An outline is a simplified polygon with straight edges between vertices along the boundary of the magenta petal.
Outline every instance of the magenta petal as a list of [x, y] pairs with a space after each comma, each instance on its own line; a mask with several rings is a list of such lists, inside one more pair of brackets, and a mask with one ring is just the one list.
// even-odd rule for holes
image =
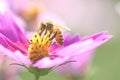
[[73, 36], [72, 37], [70, 33], [68, 33], [64, 35], [64, 46], [67, 46], [71, 44], [79, 41], [80, 39], [79, 34], [76, 34]]
[[[15, 25], [13, 25], [13, 21], [10, 17], [10, 15], [6, 14], [0, 14], [0, 26], [1, 24], [0, 33], [1, 33], [13, 41], [16, 41], [20, 38], [16, 35], [19, 34], [15, 32], [17, 32], [14, 28]], [[12, 35], [12, 36], [11, 37], [11, 35]]]
[[71, 44], [76, 42], [80, 41], [80, 37], [79, 34], [75, 34], [72, 38], [71, 40]]
[[65, 34], [64, 39], [64, 46], [70, 45], [72, 40], [72, 35], [71, 37], [70, 33], [66, 33], [68, 34]]
[[0, 33], [1, 33], [11, 40], [11, 41], [16, 42], [18, 41], [24, 44], [28, 44], [26, 37], [20, 29], [13, 19], [12, 16], [7, 13], [3, 14], [0, 14]]
[[10, 40], [6, 37], [4, 35], [0, 34], [0, 40], [4, 41], [4, 44], [2, 41], [3, 45], [4, 46], [8, 48], [11, 48], [15, 50], [19, 50], [25, 54], [27, 54], [27, 51], [25, 47], [24, 46], [20, 46]]
[[7, 48], [8, 46], [9, 48], [9, 45], [3, 37], [2, 39], [3, 35], [0, 34], [0, 44], [4, 45], [3, 46]]
[[28, 43], [27, 39], [25, 35], [20, 29], [17, 24], [14, 23], [14, 27], [17, 35], [19, 37], [19, 41], [24, 44], [27, 45], [28, 45]]

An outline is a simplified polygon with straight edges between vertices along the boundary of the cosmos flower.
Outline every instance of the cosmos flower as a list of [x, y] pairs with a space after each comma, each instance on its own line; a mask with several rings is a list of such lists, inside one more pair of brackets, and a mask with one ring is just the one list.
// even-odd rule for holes
[[[95, 34], [86, 37], [80, 38], [78, 37], [80, 36], [74, 36], [74, 39], [68, 38], [70, 37], [68, 34], [64, 35], [63, 36], [64, 41], [63, 46], [59, 46], [58, 43], [57, 45], [53, 38], [55, 37], [56, 32], [52, 34], [48, 32], [46, 33], [47, 32], [41, 33], [45, 35], [43, 35], [35, 33], [33, 37], [32, 37], [29, 42], [25, 35], [20, 29], [18, 25], [17, 26], [15, 22], [10, 15], [6, 14], [0, 14], [0, 50], [2, 50], [5, 54], [6, 55], [14, 60], [17, 64], [22, 65], [28, 68], [30, 67], [31, 68], [32, 66], [32, 69], [37, 70], [34, 68], [41, 69], [46, 69], [56, 67], [68, 61], [69, 61], [70, 58], [80, 55], [86, 54], [86, 52], [88, 52], [98, 47], [110, 39], [112, 36], [110, 35], [105, 31]], [[42, 24], [40, 25], [44, 26], [47, 24]], [[41, 74], [40, 72], [39, 74]], [[47, 34], [44, 34], [45, 33]]]

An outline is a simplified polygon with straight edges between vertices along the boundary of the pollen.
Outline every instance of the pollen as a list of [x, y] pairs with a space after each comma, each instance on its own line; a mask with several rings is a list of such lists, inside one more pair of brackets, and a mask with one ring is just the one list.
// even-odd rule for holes
[[49, 55], [49, 48], [51, 44], [52, 41], [51, 41], [49, 36], [48, 35], [44, 35], [40, 36], [39, 34], [35, 33], [33, 37], [29, 40], [30, 44], [28, 49], [29, 55], [29, 57], [32, 62], [36, 62], [36, 61], [45, 57]]

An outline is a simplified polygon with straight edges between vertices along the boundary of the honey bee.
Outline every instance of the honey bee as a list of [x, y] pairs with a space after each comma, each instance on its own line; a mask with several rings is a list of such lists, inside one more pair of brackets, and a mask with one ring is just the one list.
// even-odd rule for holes
[[63, 36], [62, 32], [60, 28], [60, 25], [55, 24], [51, 21], [45, 21], [47, 22], [42, 22], [40, 25], [40, 27], [38, 31], [38, 33], [40, 36], [45, 35], [47, 34], [50, 38], [50, 40], [51, 40], [55, 39], [56, 43], [61, 46], [62, 46], [64, 41], [63, 40]]
[[29, 53], [29, 58], [32, 62], [33, 64], [40, 59], [44, 58], [44, 57], [49, 55], [49, 49], [53, 40], [54, 39], [56, 43], [60, 46], [62, 46], [64, 41], [63, 40], [63, 36], [61, 28], [61, 26], [53, 23], [52, 21], [45, 21], [47, 22], [42, 22], [41, 21], [40, 26], [36, 34], [33, 34], [35, 35], [31, 38], [30, 39], [30, 45], [28, 49]]

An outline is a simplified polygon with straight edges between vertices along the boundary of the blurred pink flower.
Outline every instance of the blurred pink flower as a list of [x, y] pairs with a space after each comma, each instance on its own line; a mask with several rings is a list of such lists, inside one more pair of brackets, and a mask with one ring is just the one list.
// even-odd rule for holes
[[0, 49], [0, 54], [1, 52], [0, 57], [0, 79], [3, 80], [20, 80], [20, 79], [16, 74], [18, 70], [18, 67], [14, 66], [10, 66], [10, 65], [13, 61], [4, 55], [4, 54]]
[[[26, 30], [31, 30], [31, 31], [35, 30], [37, 22], [37, 19], [40, 14], [41, 16], [41, 14], [44, 10], [45, 9], [43, 3], [42, 5], [41, 1], [37, 0], [16, 0], [18, 1], [14, 0], [6, 0], [6, 1], [10, 7], [10, 8], [14, 13], [18, 13], [16, 14], [18, 15], [23, 19], [24, 19], [27, 24], [26, 23], [27, 27], [26, 25]], [[24, 4], [25, 2], [25, 6]]]
[[5, 0], [0, 0], [0, 13], [3, 14], [7, 12], [9, 12], [9, 15], [10, 13], [15, 20], [15, 22], [23, 28], [25, 28], [26, 24], [23, 20], [24, 19], [19, 18], [21, 17], [19, 16], [14, 12], [11, 10], [9, 3]]
[[[8, 3], [12, 11], [16, 13], [22, 17], [27, 23], [27, 25], [26, 29], [29, 30], [33, 31], [34, 30], [38, 29], [40, 21], [52, 20], [53, 21], [60, 24], [65, 24], [63, 20], [58, 15], [53, 12], [48, 10], [47, 8], [46, 10], [46, 5], [43, 4], [42, 1], [38, 0], [16, 0], [18, 1], [14, 0], [6, 0]], [[23, 4], [26, 3], [26, 5]]]
[[17, 63], [25, 65], [29, 67], [30, 66], [40, 68], [49, 68], [54, 67], [66, 62], [67, 61], [71, 58], [80, 55], [84, 55], [88, 52], [96, 48], [104, 43], [109, 40], [112, 36], [110, 34], [109, 36], [107, 32], [102, 32], [78, 39], [80, 37], [78, 36], [73, 39], [72, 40], [68, 34], [64, 35], [64, 46], [62, 47], [59, 46], [54, 43], [52, 44], [50, 48], [50, 52], [49, 55], [39, 60], [35, 63], [33, 64], [28, 57], [29, 56], [28, 47], [30, 45], [25, 35], [19, 28], [14, 21], [8, 14], [5, 14], [1, 15], [0, 13], [0, 44], [1, 42], [0, 50], [3, 50], [5, 54], [17, 62]]

